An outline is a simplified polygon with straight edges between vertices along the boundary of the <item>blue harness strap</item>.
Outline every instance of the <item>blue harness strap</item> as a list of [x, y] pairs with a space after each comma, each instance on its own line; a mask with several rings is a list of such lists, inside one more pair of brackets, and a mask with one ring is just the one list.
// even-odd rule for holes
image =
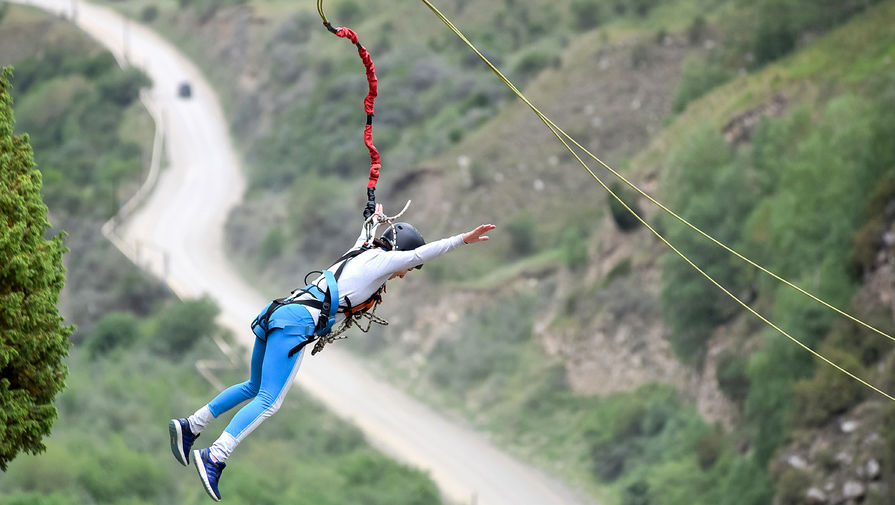
[[[335, 321], [335, 316], [338, 310], [339, 298], [338, 286], [337, 281], [333, 273], [329, 270], [324, 270], [323, 273], [327, 283], [327, 289], [323, 296], [321, 313], [319, 321], [323, 321], [324, 313], [326, 314], [326, 322], [324, 327], [320, 328], [319, 322], [317, 330], [315, 334], [322, 337], [330, 332]], [[319, 288], [315, 287], [318, 292], [320, 292]]]
[[[321, 290], [316, 284], [309, 284], [295, 291], [288, 297], [274, 300], [265, 307], [252, 323], [251, 327], [255, 335], [264, 341], [268, 332], [273, 327], [290, 328], [293, 332], [307, 336], [305, 340], [293, 348], [289, 353], [289, 357], [300, 351], [306, 344], [330, 333], [335, 322], [335, 317], [339, 309], [339, 300], [338, 279], [348, 260], [360, 254], [369, 248], [365, 246], [348, 252], [335, 263], [341, 263], [334, 274], [331, 270], [321, 271], [326, 281], [326, 290]], [[288, 324], [292, 318], [292, 314], [283, 313], [277, 315], [283, 317], [273, 317], [275, 312], [285, 307], [293, 306], [296, 304], [317, 309], [319, 314], [315, 325], [307, 328], [299, 328]], [[311, 295], [314, 299], [298, 299], [301, 293], [306, 293]]]

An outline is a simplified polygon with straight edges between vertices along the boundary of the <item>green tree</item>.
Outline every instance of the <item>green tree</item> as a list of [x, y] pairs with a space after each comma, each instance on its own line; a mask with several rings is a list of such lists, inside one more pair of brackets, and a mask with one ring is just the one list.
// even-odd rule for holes
[[215, 319], [220, 311], [215, 302], [206, 296], [206, 297], [176, 303], [164, 310], [160, 317], [153, 341], [154, 349], [162, 354], [174, 358], [180, 357], [194, 346], [198, 340], [212, 336], [217, 330]]
[[49, 240], [43, 237], [50, 226], [40, 192], [42, 181], [40, 172], [36, 170], [28, 135], [13, 136], [14, 118], [9, 90], [12, 71], [8, 66], [0, 72], [0, 224], [0, 289], [0, 469], [5, 471], [8, 463], [21, 451], [37, 453], [46, 449], [41, 440], [49, 433], [57, 414], [53, 399], [64, 386], [67, 369], [63, 361], [67, 353], [72, 327], [63, 325], [63, 318], [58, 314], [57, 301], [65, 280], [62, 255], [65, 251], [62, 231]]
[[126, 347], [141, 337], [139, 318], [129, 312], [113, 311], [105, 315], [98, 323], [96, 328], [92, 333], [86, 343], [87, 348], [92, 356], [98, 356], [106, 353], [118, 347]]

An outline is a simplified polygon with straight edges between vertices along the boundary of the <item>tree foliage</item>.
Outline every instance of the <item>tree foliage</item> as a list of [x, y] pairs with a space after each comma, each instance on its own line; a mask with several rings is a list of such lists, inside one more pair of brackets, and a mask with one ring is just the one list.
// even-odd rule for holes
[[72, 328], [64, 325], [57, 307], [58, 298], [65, 281], [62, 260], [64, 234], [60, 232], [50, 239], [43, 237], [50, 226], [47, 216], [47, 208], [41, 198], [41, 174], [36, 170], [28, 135], [13, 135], [15, 123], [10, 92], [11, 68], [4, 68], [0, 77], [0, 219], [0, 333], [0, 454], [0, 469], [5, 470], [8, 463], [21, 451], [37, 453], [45, 449], [41, 439], [49, 433], [57, 414], [53, 401], [57, 393], [64, 388], [67, 369], [63, 361], [67, 353]]

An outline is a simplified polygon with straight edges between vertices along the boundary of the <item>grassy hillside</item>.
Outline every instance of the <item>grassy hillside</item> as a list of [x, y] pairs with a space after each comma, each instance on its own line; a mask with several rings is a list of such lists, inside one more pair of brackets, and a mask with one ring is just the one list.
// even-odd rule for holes
[[[441, 259], [391, 290], [384, 310], [393, 327], [349, 342], [418, 396], [470, 419], [519, 454], [565, 476], [612, 504], [752, 504], [844, 501], [846, 482], [858, 482], [865, 504], [890, 500], [887, 426], [894, 417], [888, 403], [839, 375], [726, 300], [606, 198], [600, 188], [524, 106], [514, 101], [487, 70], [417, 3], [333, 2], [326, 5], [333, 23], [353, 26], [371, 50], [381, 77], [375, 140], [386, 160], [378, 196], [392, 209], [412, 197], [411, 218], [430, 239], [491, 220], [500, 226], [491, 243]], [[891, 142], [893, 1], [719, 0], [507, 2], [451, 1], [438, 4], [553, 120], [605, 161], [695, 224], [786, 277], [887, 331], [893, 327], [890, 301], [893, 156]], [[353, 235], [367, 166], [361, 141], [363, 80], [352, 48], [321, 29], [311, 6], [272, 1], [227, 6], [200, 2], [162, 3], [150, 21], [201, 58], [229, 105], [233, 129], [243, 145], [253, 190], [229, 226], [233, 252], [248, 271], [269, 280], [271, 295], [295, 286], [282, 272], [305, 272], [342, 250]], [[859, 330], [731, 259], [622, 186], [615, 186], [652, 224], [733, 292], [841, 364], [891, 392], [893, 357], [886, 340]], [[124, 6], [145, 17], [147, 2]]]

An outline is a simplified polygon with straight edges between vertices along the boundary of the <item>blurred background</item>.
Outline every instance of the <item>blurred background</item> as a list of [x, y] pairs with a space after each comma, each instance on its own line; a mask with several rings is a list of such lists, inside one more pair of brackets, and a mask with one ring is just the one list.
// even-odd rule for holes
[[[373, 373], [461, 424], [476, 428], [512, 456], [554, 475], [587, 499], [605, 505], [895, 504], [895, 408], [892, 401], [826, 365], [725, 297], [612, 199], [524, 105], [420, 2], [333, 0], [325, 4], [331, 22], [355, 29], [376, 63], [379, 85], [374, 140], [384, 159], [377, 197], [392, 211], [414, 200], [406, 217], [431, 241], [490, 221], [499, 226], [486, 246], [438, 259], [390, 291], [380, 311], [392, 325], [337, 344], [362, 359]], [[895, 328], [895, 114], [895, 0], [445, 0], [436, 4], [540, 109], [588, 150], [696, 226], [783, 277], [891, 335]], [[199, 359], [229, 361], [214, 342], [237, 340], [213, 322], [220, 310], [210, 298], [180, 300], [159, 280], [135, 266], [102, 236], [101, 228], [138, 189], [149, 171], [156, 126], [138, 96], [151, 82], [140, 70], [126, 67], [61, 15], [0, 2], [0, 66], [11, 66], [15, 133], [29, 133], [54, 234], [64, 230], [66, 282], [58, 305], [72, 331], [64, 389], [52, 400], [59, 414], [40, 454], [20, 453], [0, 476], [0, 504], [199, 503], [209, 499], [170, 459], [158, 418], [194, 410], [217, 391], [195, 368]], [[159, 33], [194, 60], [219, 94], [247, 181], [245, 198], [226, 218], [227, 257], [266, 297], [280, 296], [298, 285], [305, 272], [336, 259], [357, 235], [369, 162], [361, 137], [366, 80], [354, 49], [322, 28], [313, 2], [244, 0], [96, 1]], [[427, 475], [374, 450], [361, 433], [295, 387], [281, 410], [241, 448], [225, 499], [230, 503], [399, 504], [451, 503]], [[849, 321], [738, 260], [688, 229], [591, 161], [590, 166], [627, 204], [725, 287], [801, 341], [888, 393], [895, 392], [895, 343]], [[224, 384], [245, 380], [242, 359], [213, 373]], [[194, 88], [183, 82], [179, 99], [192, 100]]]

